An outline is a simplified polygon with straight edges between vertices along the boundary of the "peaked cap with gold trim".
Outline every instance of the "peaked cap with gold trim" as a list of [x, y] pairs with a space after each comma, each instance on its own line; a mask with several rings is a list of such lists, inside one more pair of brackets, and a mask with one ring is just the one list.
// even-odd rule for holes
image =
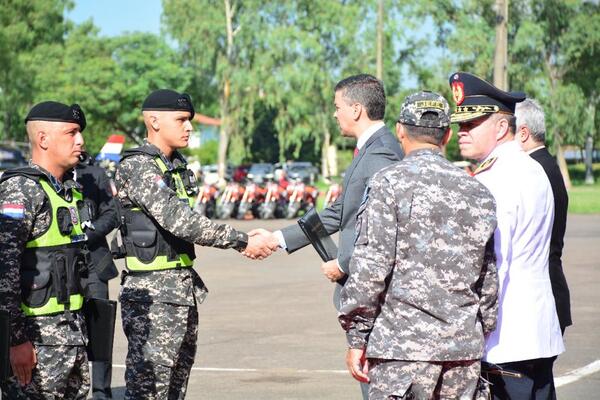
[[450, 76], [449, 82], [456, 105], [456, 110], [451, 116], [451, 123], [457, 123], [464, 122], [479, 118], [488, 114], [497, 113], [514, 114], [516, 103], [525, 100], [526, 94], [522, 92], [506, 92], [501, 90], [484, 80], [472, 74], [464, 72], [456, 72]]

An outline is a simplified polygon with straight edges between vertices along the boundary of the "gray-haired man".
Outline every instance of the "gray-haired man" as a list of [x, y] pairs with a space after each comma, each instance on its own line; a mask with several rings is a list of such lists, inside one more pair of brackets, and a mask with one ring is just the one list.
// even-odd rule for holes
[[570, 305], [570, 294], [566, 279], [563, 271], [561, 258], [564, 242], [563, 242], [566, 226], [568, 203], [568, 196], [562, 175], [556, 162], [545, 146], [545, 120], [544, 111], [537, 101], [529, 98], [521, 103], [517, 103], [515, 111], [517, 130], [516, 139], [527, 153], [542, 166], [550, 182], [554, 199], [555, 212], [550, 244], [549, 267], [549, 274], [558, 317], [561, 330], [564, 334], [565, 329], [572, 324]]

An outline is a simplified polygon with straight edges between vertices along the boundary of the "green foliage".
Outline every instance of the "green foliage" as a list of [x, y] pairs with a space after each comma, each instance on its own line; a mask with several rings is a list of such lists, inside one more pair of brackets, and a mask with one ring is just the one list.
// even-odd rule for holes
[[203, 165], [215, 164], [217, 162], [218, 150], [218, 141], [214, 140], [209, 140], [211, 141], [204, 142], [200, 148], [194, 149], [185, 149], [184, 153], [186, 156], [190, 156], [199, 161]]
[[[600, 81], [599, 58], [600, 32], [589, 27], [600, 25], [600, 7], [597, 2], [574, 0], [544, 0], [532, 2], [525, 0], [510, 0], [509, 5], [508, 34], [509, 63], [508, 67], [509, 85], [512, 90], [521, 90], [540, 101], [546, 111], [547, 125], [547, 138], [551, 144], [574, 144], [582, 147], [587, 134], [593, 132], [598, 140], [599, 119], [597, 119]], [[456, 70], [465, 70], [476, 74], [488, 80], [492, 81], [495, 31], [494, 0], [477, 1], [473, 0], [452, 1], [447, 0], [433, 3], [420, 3], [414, 6], [415, 14], [423, 21], [430, 19], [434, 23], [437, 33], [436, 42], [428, 48], [443, 52], [445, 56], [432, 66], [426, 63], [414, 69], [421, 85], [439, 91], [450, 99], [447, 81], [448, 74]]]
[[40, 49], [52, 44], [62, 42], [64, 36], [70, 26], [63, 18], [63, 14], [66, 8], [72, 8], [72, 1], [68, 0], [31, 1], [25, 0], [0, 0], [0, 130], [0, 138], [22, 140], [25, 134], [25, 130], [22, 121], [35, 96], [35, 86], [32, 79], [34, 66], [30, 62], [32, 55]]
[[[573, 185], [576, 186], [586, 185], [585, 182], [586, 167], [584, 163], [579, 163], [575, 164], [570, 164], [568, 167], [572, 182]], [[593, 166], [592, 171], [596, 182], [600, 183], [600, 163], [594, 163]], [[598, 197], [598, 202], [600, 202], [600, 197]]]
[[[82, 105], [89, 122], [84, 134], [89, 151], [96, 152], [110, 133], [125, 133], [130, 143], [140, 142], [145, 133], [139, 108], [144, 97], [155, 88], [170, 88], [191, 93], [198, 112], [223, 118], [223, 128], [229, 140], [228, 161], [232, 163], [302, 159], [318, 163], [326, 140], [339, 146], [340, 172], [349, 164], [354, 143], [340, 135], [332, 114], [333, 87], [337, 81], [353, 73], [376, 73], [376, 52], [377, 0], [293, 0], [267, 3], [257, 0], [163, 0], [163, 28], [178, 44], [174, 48], [159, 36], [143, 33], [130, 33], [111, 38], [101, 37], [91, 21], [76, 25], [64, 19], [64, 11], [73, 6], [73, 0], [0, 0], [0, 138], [25, 139], [22, 118], [34, 102], [50, 99]], [[600, 93], [600, 30], [600, 6], [597, 2], [578, 0], [509, 1], [509, 80], [511, 89], [523, 90], [541, 102], [546, 112], [550, 144], [573, 144], [581, 147], [588, 134], [600, 145]], [[495, 26], [494, 0], [441, 0], [434, 2], [415, 2], [404, 0], [384, 0], [384, 81], [388, 102], [386, 122], [393, 129], [403, 97], [416, 90], [430, 89], [451, 98], [447, 77], [455, 70], [467, 70], [491, 81], [493, 64]], [[460, 158], [455, 136], [447, 147], [447, 155], [452, 161]], [[215, 156], [215, 142], [204, 145], [203, 163]], [[225, 4], [231, 4], [229, 37]], [[409, 84], [408, 75], [416, 78], [416, 89]]]
[[338, 150], [338, 167], [339, 171], [345, 171], [350, 165], [353, 159], [353, 156], [354, 148], [350, 149], [342, 150]]
[[184, 90], [190, 82], [188, 72], [180, 66], [181, 60], [180, 56], [156, 35], [144, 33], [125, 34], [114, 38], [105, 38], [98, 36], [98, 30], [90, 21], [76, 27], [70, 33], [64, 43], [58, 43], [39, 48], [31, 57], [32, 64], [36, 66], [34, 70], [35, 102], [48, 99], [69, 103], [79, 103], [84, 110], [89, 123], [84, 135], [89, 152], [96, 153], [110, 134], [121, 133], [126, 134], [131, 144], [140, 143], [145, 135], [140, 109], [142, 101], [151, 91], [162, 88]]

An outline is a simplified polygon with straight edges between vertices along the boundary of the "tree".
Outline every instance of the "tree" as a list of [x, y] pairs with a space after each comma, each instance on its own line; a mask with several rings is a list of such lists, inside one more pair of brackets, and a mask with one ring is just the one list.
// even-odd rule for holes
[[580, 116], [584, 118], [584, 127], [583, 132], [587, 134], [586, 143], [586, 175], [585, 182], [589, 184], [594, 183], [594, 177], [592, 171], [592, 145], [600, 139], [598, 133], [600, 126], [600, 109], [599, 105], [600, 99], [600, 57], [598, 53], [600, 49], [600, 32], [596, 29], [590, 29], [591, 26], [600, 26], [600, 5], [596, 2], [583, 2], [581, 11], [573, 19], [570, 30], [566, 34], [564, 40], [567, 58], [572, 67], [566, 74], [565, 78], [569, 81], [575, 83], [580, 87], [587, 99], [586, 113]]
[[31, 107], [34, 96], [32, 65], [28, 62], [32, 55], [37, 53], [38, 49], [48, 44], [61, 42], [70, 25], [63, 18], [65, 10], [72, 7], [73, 2], [69, 0], [30, 1], [26, 0], [0, 0], [0, 67], [0, 115], [2, 115], [1, 126], [2, 131], [0, 138], [11, 139], [21, 139], [25, 137], [25, 130], [23, 124], [23, 119], [27, 111]]
[[[568, 171], [562, 150], [563, 144], [573, 144], [584, 147], [587, 127], [591, 125], [588, 115], [587, 104], [597, 104], [593, 97], [595, 89], [585, 89], [588, 84], [597, 83], [598, 73], [597, 59], [579, 58], [575, 55], [586, 53], [593, 55], [600, 41], [596, 38], [587, 41], [589, 27], [588, 23], [598, 22], [598, 6], [575, 0], [546, 0], [532, 3], [524, 2], [520, 10], [521, 19], [515, 39], [515, 54], [518, 67], [515, 72], [520, 74], [515, 78], [546, 106], [549, 136], [552, 141], [567, 188], [571, 185]], [[582, 13], [588, 13], [587, 17], [581, 17]], [[590, 73], [583, 72], [590, 67]], [[573, 116], [585, 116], [580, 119]]]
[[[523, 90], [531, 97], [537, 98], [546, 108], [548, 139], [556, 154], [567, 185], [571, 185], [561, 146], [565, 144], [576, 144], [581, 147], [585, 140], [586, 126], [593, 124], [585, 118], [577, 119], [573, 115], [596, 115], [592, 109], [585, 111], [587, 104], [597, 104], [598, 70], [597, 54], [598, 44], [598, 33], [588, 28], [598, 21], [598, 4], [574, 0], [546, 0], [533, 2], [522, 0], [510, 1], [508, 34], [509, 54], [508, 73], [510, 90]], [[420, 8], [421, 15], [431, 15], [438, 30], [436, 46], [449, 51], [449, 61], [439, 63], [452, 69], [467, 70], [491, 81], [494, 19], [493, 2], [489, 0], [481, 1], [464, 0], [459, 2], [442, 1], [434, 5], [425, 5]], [[425, 72], [421, 72], [425, 80], [438, 82]]]
[[[252, 71], [255, 53], [259, 46], [256, 39], [261, 31], [256, 28], [263, 22], [259, 13], [261, 2], [252, 0], [243, 1], [233, 0], [224, 0], [218, 3], [206, 0], [193, 2], [181, 0], [164, 0], [163, 5], [163, 22], [168, 32], [179, 42], [181, 50], [187, 61], [187, 65], [195, 72], [192, 78], [192, 88], [195, 93], [205, 97], [213, 103], [209, 108], [215, 110], [217, 104], [221, 119], [218, 165], [220, 178], [224, 176], [227, 152], [231, 135], [236, 132], [237, 123], [254, 112], [248, 107], [256, 96], [251, 87], [253, 80], [248, 78]], [[199, 16], [190, 20], [189, 15]], [[206, 101], [199, 106], [207, 106]]]
[[[252, 148], [256, 129], [270, 119], [277, 133], [278, 159], [320, 156], [325, 170], [327, 165], [327, 154], [331, 144], [336, 142], [332, 103], [334, 83], [346, 75], [362, 72], [375, 73], [377, 0], [360, 1], [356, 0], [319, 2], [299, 0], [285, 2], [227, 1], [220, 3], [201, 1], [189, 4], [180, 0], [169, 0], [164, 3], [163, 19], [168, 30], [177, 40], [195, 74], [192, 84], [194, 91], [206, 93], [205, 109], [214, 110], [217, 105], [223, 121], [220, 144], [220, 164], [224, 165], [227, 146], [229, 157], [239, 160], [246, 157], [248, 150]], [[400, 31], [392, 1], [388, 1], [386, 7], [383, 62], [384, 66], [384, 80], [388, 93], [395, 93], [401, 81], [400, 51], [393, 38]], [[190, 21], [188, 14], [204, 16]], [[189, 11], [185, 16], [179, 11], [184, 8]]]
[[84, 134], [87, 150], [93, 153], [97, 151], [111, 133], [123, 133], [134, 143], [141, 143], [145, 133], [141, 117], [141, 105], [144, 98], [153, 90], [164, 88], [184, 90], [189, 85], [189, 74], [182, 66], [179, 57], [162, 39], [153, 34], [141, 33], [126, 34], [112, 38], [106, 38], [98, 36], [98, 29], [89, 21], [74, 28], [67, 36], [66, 41], [47, 45], [31, 56], [31, 64], [35, 65], [34, 76], [35, 101], [51, 99], [68, 103], [79, 103], [84, 110], [89, 124]]

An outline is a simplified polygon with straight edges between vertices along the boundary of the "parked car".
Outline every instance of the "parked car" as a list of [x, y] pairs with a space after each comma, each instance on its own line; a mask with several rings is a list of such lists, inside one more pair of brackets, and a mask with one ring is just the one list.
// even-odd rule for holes
[[201, 167], [202, 177], [204, 183], [209, 185], [213, 185], [217, 183], [218, 181], [218, 167], [215, 163], [210, 165], [205, 165]]
[[[205, 165], [201, 167], [202, 177], [204, 183], [211, 185], [217, 184], [219, 180], [218, 173], [218, 166], [215, 164], [211, 164], [209, 165]], [[225, 171], [225, 180], [230, 182], [233, 172], [233, 168], [228, 164]]]
[[254, 163], [250, 168], [247, 175], [247, 179], [253, 182], [260, 184], [264, 183], [270, 179], [273, 179], [274, 175], [274, 165], [267, 163]]
[[286, 167], [286, 172], [288, 180], [293, 181], [301, 181], [306, 184], [313, 185], [317, 176], [318, 172], [317, 168], [313, 166], [311, 162], [305, 162], [300, 161], [289, 163]]
[[11, 147], [1, 146], [0, 149], [0, 175], [7, 169], [19, 167], [27, 165], [27, 160], [23, 156], [20, 150]]

